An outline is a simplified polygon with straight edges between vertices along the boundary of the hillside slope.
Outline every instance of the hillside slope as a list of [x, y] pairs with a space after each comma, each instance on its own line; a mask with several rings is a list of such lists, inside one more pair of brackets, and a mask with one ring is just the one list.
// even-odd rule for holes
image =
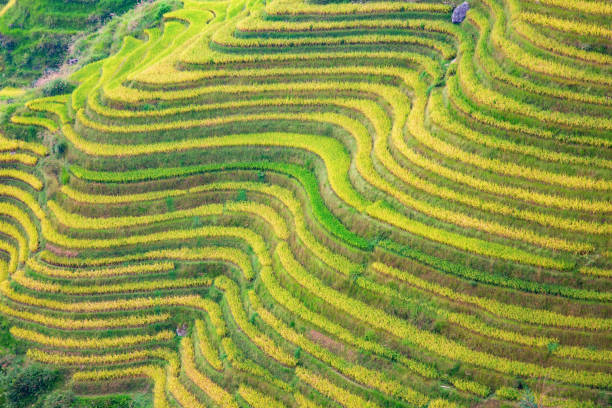
[[[6, 86], [28, 86], [40, 77], [57, 71], [61, 68], [74, 68], [69, 65], [79, 65], [106, 57], [113, 48], [113, 36], [122, 36], [126, 34], [138, 35], [142, 30], [140, 25], [149, 23], [151, 26], [158, 23], [155, 13], [160, 6], [164, 6], [163, 13], [172, 10], [177, 1], [171, 0], [157, 1], [153, 4], [131, 0], [107, 0], [97, 1], [79, 0], [75, 1], [51, 0], [12, 0], [0, 5], [0, 89]], [[130, 16], [123, 18], [123, 14], [131, 10]], [[122, 25], [130, 25], [129, 30]]]
[[126, 37], [118, 53], [82, 68], [70, 79], [79, 86], [71, 93], [29, 101], [27, 110], [11, 117], [13, 124], [46, 128], [42, 143], [3, 138], [0, 169], [1, 312], [12, 322], [11, 335], [27, 343], [29, 359], [69, 369], [76, 392], [119, 390], [135, 377], [150, 380], [155, 407], [426, 407], [515, 406], [532, 398], [545, 407], [604, 407], [612, 403], [612, 223], [612, 53], [610, 49], [612, 8], [606, 1], [512, 0], [474, 0], [463, 24], [450, 23], [453, 6], [442, 2], [382, 2], [315, 4], [296, 0], [250, 0], [208, 1], [184, 0], [182, 9], [165, 14], [163, 29], [147, 29], [145, 40]]

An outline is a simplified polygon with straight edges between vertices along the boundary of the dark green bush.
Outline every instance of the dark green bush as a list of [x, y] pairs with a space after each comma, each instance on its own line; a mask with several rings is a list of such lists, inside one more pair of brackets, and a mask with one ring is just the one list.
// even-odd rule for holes
[[60, 78], [47, 82], [42, 88], [42, 92], [44, 96], [51, 96], [69, 93], [73, 90], [73, 86], [64, 79]]
[[167, 3], [161, 2], [158, 6], [156, 11], [155, 14], [155, 20], [159, 22], [163, 17], [164, 14], [169, 12], [173, 10], [171, 5]]
[[16, 370], [12, 377], [9, 381], [6, 393], [6, 398], [8, 407], [15, 408], [27, 407], [38, 399], [43, 394], [53, 388], [60, 378], [60, 371], [50, 369], [37, 364], [33, 364]]
[[52, 148], [53, 153], [58, 157], [63, 157], [66, 151], [67, 147], [67, 146], [66, 142], [61, 141], [54, 144]]

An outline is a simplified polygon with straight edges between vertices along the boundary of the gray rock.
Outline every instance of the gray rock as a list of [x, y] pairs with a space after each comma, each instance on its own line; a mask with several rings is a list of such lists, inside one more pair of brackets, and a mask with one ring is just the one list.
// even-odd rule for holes
[[176, 331], [176, 333], [179, 337], [183, 337], [187, 335], [188, 328], [187, 324], [183, 324], [182, 326], [177, 326]]
[[470, 7], [468, 2], [464, 2], [456, 7], [453, 11], [452, 16], [452, 23], [456, 23], [457, 24], [462, 22], [466, 17], [467, 11], [468, 11]]

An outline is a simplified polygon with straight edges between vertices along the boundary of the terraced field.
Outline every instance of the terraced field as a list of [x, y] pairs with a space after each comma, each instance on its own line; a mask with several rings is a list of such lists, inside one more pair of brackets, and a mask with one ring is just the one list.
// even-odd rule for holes
[[541, 407], [604, 407], [612, 403], [612, 47], [612, 6], [606, 0], [482, 0], [472, 2], [466, 21], [457, 26], [449, 21], [455, 2], [383, 2], [316, 4], [293, 0], [185, 1], [182, 9], [166, 14], [163, 30], [151, 29], [145, 41], [126, 37], [119, 53], [85, 67], [71, 77], [78, 86], [73, 93], [34, 100], [11, 122], [46, 128], [44, 145], [2, 137], [0, 157], [1, 313], [12, 321], [11, 335], [28, 343], [30, 359], [71, 369], [74, 390], [84, 393], [118, 390], [144, 378], [151, 385], [155, 407], [422, 407], [517, 406], [528, 387]]

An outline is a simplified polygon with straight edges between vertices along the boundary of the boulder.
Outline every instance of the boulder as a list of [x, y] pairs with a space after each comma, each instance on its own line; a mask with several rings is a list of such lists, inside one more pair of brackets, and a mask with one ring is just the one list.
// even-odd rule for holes
[[188, 327], [187, 324], [183, 324], [182, 326], [177, 326], [176, 330], [176, 334], [180, 337], [182, 337], [186, 336], [188, 331]]
[[453, 10], [452, 17], [452, 23], [456, 23], [457, 24], [462, 22], [466, 17], [467, 11], [468, 11], [470, 7], [468, 2], [463, 2], [463, 3], [459, 5]]

